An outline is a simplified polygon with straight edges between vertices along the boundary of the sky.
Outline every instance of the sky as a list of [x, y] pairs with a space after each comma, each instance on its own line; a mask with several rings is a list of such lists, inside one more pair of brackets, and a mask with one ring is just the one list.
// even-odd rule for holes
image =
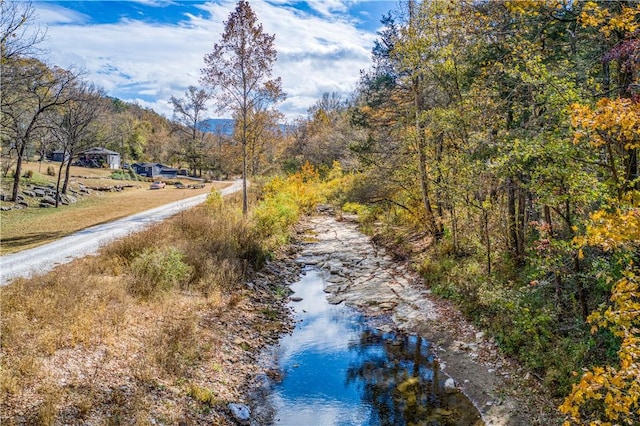
[[[67, 1], [31, 0], [36, 13], [36, 24], [47, 29], [47, 38], [44, 44], [50, 64], [65, 68], [76, 67], [87, 72], [85, 78], [103, 88], [108, 95], [152, 109], [168, 118], [173, 115], [169, 102], [171, 96], [183, 98], [188, 85], [198, 86], [205, 54], [210, 53], [224, 31], [224, 23], [236, 6], [236, 0], [193, 0]], [[288, 98], [277, 106], [288, 122], [307, 115], [307, 110], [325, 93], [336, 92], [345, 99], [353, 92], [361, 71], [371, 67], [371, 50], [379, 29], [381, 16], [397, 7], [397, 1], [369, 0], [310, 0], [305, 2], [282, 0], [249, 0], [265, 33], [274, 34], [278, 56], [272, 75], [281, 77]], [[209, 109], [210, 118], [229, 117], [216, 111], [212, 103]]]

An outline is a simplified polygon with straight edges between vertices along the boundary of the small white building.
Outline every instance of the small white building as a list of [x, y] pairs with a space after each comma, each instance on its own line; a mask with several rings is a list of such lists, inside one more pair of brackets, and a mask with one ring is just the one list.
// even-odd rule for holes
[[100, 147], [94, 147], [80, 153], [79, 152], [78, 159], [79, 163], [88, 167], [102, 167], [112, 169], [119, 169], [121, 160], [118, 152], [113, 151]]

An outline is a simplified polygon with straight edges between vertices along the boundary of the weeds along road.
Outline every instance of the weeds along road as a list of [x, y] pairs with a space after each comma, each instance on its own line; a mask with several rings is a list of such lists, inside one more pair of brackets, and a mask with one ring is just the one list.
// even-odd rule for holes
[[[161, 221], [179, 212], [200, 204], [205, 201], [208, 194], [203, 194], [178, 201], [111, 222], [84, 229], [54, 242], [16, 253], [0, 256], [0, 285], [6, 285], [12, 280], [19, 277], [29, 277], [35, 274], [42, 274], [50, 271], [60, 264], [64, 264], [76, 258], [97, 253], [98, 249], [107, 243], [150, 225]], [[242, 187], [242, 180], [235, 180], [231, 186], [225, 188], [220, 191], [223, 196], [240, 191]]]

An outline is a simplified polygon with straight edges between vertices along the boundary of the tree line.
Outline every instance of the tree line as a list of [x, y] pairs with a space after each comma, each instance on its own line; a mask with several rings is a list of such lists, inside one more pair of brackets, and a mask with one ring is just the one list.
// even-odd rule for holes
[[307, 160], [330, 175], [335, 159], [353, 176], [340, 200], [361, 202], [378, 231], [411, 251], [408, 240], [421, 239], [417, 266], [437, 294], [457, 300], [467, 315], [491, 332], [504, 352], [519, 359], [562, 403], [560, 408], [568, 424], [634, 424], [640, 421], [640, 367], [640, 169], [637, 156], [640, 145], [640, 6], [635, 1], [429, 1], [405, 1], [384, 17], [372, 54], [373, 67], [362, 71], [358, 86], [349, 100], [326, 94], [298, 124], [288, 140], [285, 167], [296, 168]]
[[[188, 169], [192, 176], [225, 177], [238, 174], [256, 174], [273, 164], [275, 140], [282, 134], [278, 124], [283, 116], [271, 107], [272, 102], [284, 98], [279, 79], [270, 79], [269, 63], [274, 61], [273, 36], [264, 34], [247, 2], [241, 2], [227, 24], [226, 34], [205, 61], [209, 63], [202, 71], [202, 87], [189, 86], [183, 97], [172, 97], [167, 100], [174, 110], [170, 119], [148, 109], [107, 96], [104, 90], [86, 79], [87, 72], [76, 67], [65, 69], [47, 63], [47, 53], [39, 47], [46, 37], [46, 30], [34, 25], [35, 11], [31, 3], [1, 0], [2, 16], [0, 22], [2, 55], [1, 64], [1, 113], [2, 173], [5, 178], [12, 172], [13, 181], [10, 199], [17, 200], [25, 161], [44, 160], [57, 150], [63, 159], [58, 169], [58, 193], [66, 193], [70, 175], [69, 170], [76, 155], [92, 146], [102, 146], [120, 153], [123, 164], [142, 161], [158, 162]], [[214, 99], [216, 112], [231, 111], [237, 125], [233, 130], [211, 128], [207, 114]], [[247, 46], [251, 47], [251, 56], [243, 51]], [[236, 92], [240, 87], [247, 87], [244, 93]]]
[[[362, 71], [359, 85], [352, 98], [332, 108], [326, 98], [304, 124], [305, 137], [292, 149], [321, 168], [327, 165], [326, 150], [313, 151], [313, 146], [328, 143], [355, 173], [349, 198], [367, 205], [392, 233], [407, 236], [422, 235], [428, 249], [418, 266], [437, 293], [457, 300], [468, 315], [490, 330], [504, 351], [522, 361], [558, 397], [567, 397], [561, 408], [569, 425], [603, 421], [597, 424], [634, 424], [638, 422], [640, 386], [640, 296], [638, 263], [640, 259], [640, 170], [637, 157], [640, 146], [640, 6], [634, 1], [447, 1], [404, 2], [384, 17], [372, 55], [373, 67]], [[317, 145], [309, 134], [323, 133]], [[573, 373], [590, 367], [586, 374]]]

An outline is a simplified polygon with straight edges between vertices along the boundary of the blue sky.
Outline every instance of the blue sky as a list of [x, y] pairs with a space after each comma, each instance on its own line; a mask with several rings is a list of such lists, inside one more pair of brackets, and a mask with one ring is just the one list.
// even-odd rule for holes
[[[38, 24], [47, 28], [47, 40], [44, 47], [48, 49], [50, 63], [64, 67], [77, 66], [87, 71], [87, 79], [103, 87], [109, 95], [151, 108], [170, 118], [172, 111], [168, 103], [171, 96], [183, 97], [188, 85], [198, 85], [204, 55], [210, 52], [224, 30], [223, 23], [235, 7], [237, 0], [193, 1], [153, 0], [119, 1], [34, 1]], [[281, 77], [288, 99], [278, 107], [289, 120], [305, 115], [308, 108], [326, 92], [336, 92], [345, 97], [354, 89], [360, 70], [370, 67], [370, 53], [382, 15], [397, 7], [397, 1], [365, 0], [316, 0], [304, 2], [283, 0], [251, 0], [250, 3], [265, 31], [276, 36], [275, 42], [278, 56], [273, 75]], [[216, 116], [213, 104], [210, 109], [212, 118]]]

